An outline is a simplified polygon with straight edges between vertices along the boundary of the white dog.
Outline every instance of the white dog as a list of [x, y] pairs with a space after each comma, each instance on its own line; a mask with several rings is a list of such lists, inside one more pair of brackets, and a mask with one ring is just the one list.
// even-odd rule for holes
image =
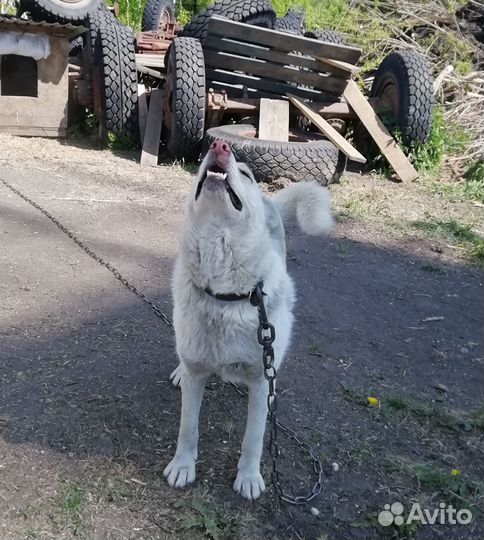
[[286, 269], [286, 252], [283, 222], [294, 213], [303, 231], [309, 234], [319, 234], [329, 229], [332, 223], [329, 198], [326, 190], [314, 183], [298, 183], [282, 190], [272, 199], [264, 198], [247, 165], [236, 162], [228, 144], [222, 141], [215, 141], [203, 161], [195, 184], [188, 198], [180, 251], [176, 262], [173, 281], [174, 317], [177, 352], [181, 363], [171, 376], [173, 384], [181, 383], [182, 397], [181, 420], [176, 454], [163, 472], [170, 486], [180, 488], [194, 481], [197, 456], [199, 411], [206, 381], [214, 373], [224, 380], [242, 383], [249, 389], [248, 418], [234, 489], [247, 499], [257, 499], [265, 488], [260, 468], [266, 419], [268, 386], [263, 373], [262, 349], [257, 340], [258, 312], [248, 298], [259, 282], [263, 282], [268, 318], [277, 331], [274, 346], [276, 369], [280, 366], [289, 344], [293, 319], [294, 287]]

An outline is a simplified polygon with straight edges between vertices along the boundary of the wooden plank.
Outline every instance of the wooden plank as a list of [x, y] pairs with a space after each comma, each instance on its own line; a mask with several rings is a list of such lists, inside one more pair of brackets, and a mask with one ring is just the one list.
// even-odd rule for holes
[[[211, 81], [207, 84], [216, 91], [221, 91], [225, 90], [229, 99], [233, 98], [236, 99], [243, 99], [248, 98], [258, 102], [262, 98], [275, 99], [281, 99], [285, 97], [281, 95], [279, 87], [277, 92], [273, 92], [243, 87], [240, 85], [234, 85], [222, 82]], [[289, 87], [292, 92], [297, 89], [296, 87]], [[303, 96], [308, 99], [315, 99], [314, 95], [310, 97]], [[317, 99], [322, 95], [318, 95]], [[257, 104], [257, 110], [258, 108], [258, 103]]]
[[[324, 94], [318, 91], [304, 88], [299, 88], [285, 83], [260, 79], [249, 75], [237, 74], [206, 68], [207, 87], [209, 87], [217, 81], [223, 83], [227, 83], [231, 85], [239, 85], [241, 89], [244, 85], [248, 88], [254, 89], [273, 94], [273, 97], [284, 95], [288, 92], [303, 98], [315, 100], [319, 100]], [[230, 95], [230, 88], [225, 87]]]
[[408, 159], [385, 127], [375, 111], [360, 90], [355, 82], [350, 80], [344, 94], [344, 96], [374, 140], [396, 173], [402, 181], [411, 181], [417, 178], [418, 174]]
[[140, 136], [140, 140], [143, 142], [148, 113], [148, 108], [147, 99], [146, 88], [144, 84], [138, 84], [138, 115]]
[[208, 25], [208, 31], [209, 35], [218, 35], [222, 37], [240, 39], [243, 35], [244, 41], [255, 43], [288, 52], [297, 51], [307, 55], [339, 60], [355, 64], [358, 60], [361, 54], [361, 49], [350, 46], [333, 44], [282, 32], [258, 27], [242, 23], [231, 21], [219, 16], [212, 16]]
[[157, 166], [162, 122], [162, 90], [158, 88], [151, 90], [150, 102], [141, 156], [140, 163], [141, 166]]
[[265, 140], [269, 140], [287, 142], [289, 139], [289, 104], [287, 101], [262, 98], [260, 101], [259, 126], [259, 138]]
[[251, 58], [256, 58], [284, 65], [296, 66], [318, 72], [328, 72], [339, 78], [348, 79], [350, 74], [347, 71], [336, 65], [324, 64], [320, 61], [306, 56], [296, 55], [291, 53], [274, 50], [266, 47], [228, 39], [213, 36], [209, 36], [204, 45], [204, 49], [232, 53]]
[[0, 123], [0, 133], [4, 133], [18, 136], [49, 137], [65, 137], [67, 132], [66, 128], [52, 127], [28, 126], [15, 125], [11, 125]]
[[299, 85], [309, 86], [319, 90], [340, 94], [346, 86], [346, 80], [339, 79], [307, 71], [301, 71], [296, 68], [287, 67], [252, 58], [244, 58], [234, 55], [206, 50], [204, 53], [206, 66], [231, 71], [243, 72], [249, 74], [262, 77], [268, 79], [289, 82], [293, 82]]
[[349, 75], [357, 74], [360, 70], [360, 68], [352, 64], [345, 62], [330, 59], [326, 58], [318, 57], [316, 60], [326, 68], [332, 67], [343, 72]]
[[164, 68], [165, 66], [164, 58], [164, 54], [135, 53], [136, 63], [142, 65], [146, 67], [159, 68]]
[[305, 104], [292, 95], [288, 94], [289, 99], [325, 136], [351, 160], [362, 163], [366, 163], [366, 158], [360, 153], [339, 133], [325, 120], [318, 114]]

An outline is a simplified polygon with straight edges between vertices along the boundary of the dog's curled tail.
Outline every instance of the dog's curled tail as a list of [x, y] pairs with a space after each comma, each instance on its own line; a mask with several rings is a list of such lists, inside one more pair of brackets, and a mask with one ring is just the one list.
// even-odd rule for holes
[[306, 234], [313, 235], [318, 235], [328, 231], [331, 227], [333, 223], [331, 212], [331, 205], [329, 193], [326, 189], [314, 182], [300, 182], [285, 188], [278, 192], [272, 199], [275, 203], [278, 209], [284, 223], [285, 223], [295, 215], [299, 225]]

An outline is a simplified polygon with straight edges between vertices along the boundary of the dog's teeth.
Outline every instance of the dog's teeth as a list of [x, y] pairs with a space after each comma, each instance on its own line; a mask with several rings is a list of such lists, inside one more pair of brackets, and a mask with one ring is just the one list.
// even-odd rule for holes
[[217, 172], [209, 170], [208, 171], [208, 175], [213, 176], [214, 176], [223, 180], [225, 180], [227, 177], [227, 173]]

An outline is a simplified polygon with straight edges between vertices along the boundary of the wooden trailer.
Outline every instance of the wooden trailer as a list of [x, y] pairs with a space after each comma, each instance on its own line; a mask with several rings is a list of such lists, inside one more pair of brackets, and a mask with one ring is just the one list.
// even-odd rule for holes
[[[188, 37], [176, 37], [163, 60], [165, 83], [157, 91], [158, 95], [148, 116], [147, 142], [141, 163], [157, 164], [153, 154], [162, 124], [169, 152], [174, 158], [189, 161], [197, 158], [203, 139], [223, 138], [231, 144], [239, 161], [249, 161], [259, 178], [286, 173], [293, 179], [318, 179], [324, 183], [335, 182], [344, 169], [347, 159], [363, 163], [367, 160], [345, 137], [345, 127], [350, 123], [361, 125], [374, 140], [401, 180], [408, 181], [417, 178], [416, 171], [376, 113], [384, 111], [399, 114], [392, 106], [399, 99], [397, 83], [385, 86], [386, 98], [367, 99], [354, 79], [359, 69], [356, 65], [361, 54], [360, 48], [341, 44], [331, 43], [232, 21], [221, 16], [212, 16], [208, 24], [207, 34], [203, 41]], [[431, 103], [431, 94], [424, 97]]]

